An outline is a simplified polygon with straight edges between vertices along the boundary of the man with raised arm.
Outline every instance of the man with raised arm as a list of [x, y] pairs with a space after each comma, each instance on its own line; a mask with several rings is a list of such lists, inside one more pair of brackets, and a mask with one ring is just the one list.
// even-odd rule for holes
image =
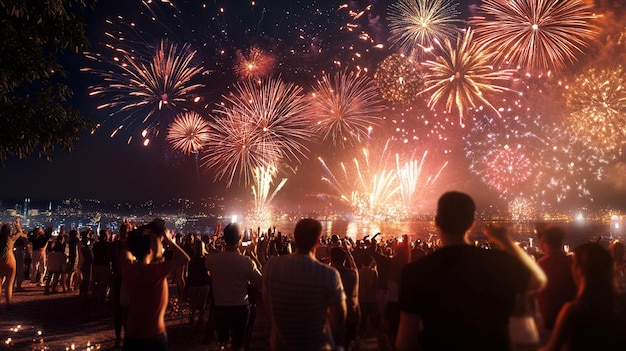
[[411, 350], [509, 350], [511, 346], [508, 329], [509, 318], [513, 311], [517, 295], [541, 290], [546, 284], [545, 274], [523, 250], [511, 240], [504, 229], [488, 225], [484, 232], [490, 242], [500, 249], [488, 250], [470, 245], [466, 237], [475, 222], [475, 203], [469, 195], [458, 192], [447, 192], [439, 198], [435, 223], [443, 245], [440, 249], [404, 267], [402, 272], [399, 303], [401, 311], [400, 324], [396, 341], [396, 351]]
[[[127, 258], [121, 263], [122, 285], [127, 297], [128, 315], [125, 327], [123, 350], [144, 350], [167, 351], [167, 335], [164, 317], [168, 302], [168, 287], [167, 276], [177, 269], [190, 261], [189, 256], [172, 240], [170, 231], [166, 229], [162, 220], [156, 218], [154, 221], [130, 232], [127, 241]], [[172, 253], [172, 257], [168, 260], [163, 260], [163, 248], [165, 244]]]

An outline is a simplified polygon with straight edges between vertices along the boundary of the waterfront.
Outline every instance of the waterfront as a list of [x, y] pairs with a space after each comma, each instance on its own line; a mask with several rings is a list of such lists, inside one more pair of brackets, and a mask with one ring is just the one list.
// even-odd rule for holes
[[[368, 234], [370, 238], [377, 233], [381, 233], [382, 239], [386, 240], [400, 237], [401, 235], [406, 234], [413, 240], [420, 240], [425, 241], [436, 240], [436, 229], [433, 221], [389, 222], [361, 221], [322, 221], [325, 235], [332, 235], [347, 236], [355, 240], [363, 239]], [[566, 230], [567, 236], [565, 243], [571, 247], [587, 241], [600, 239], [603, 243], [613, 239], [626, 240], [626, 233], [622, 219], [610, 221], [553, 221], [548, 223], [561, 226]], [[534, 231], [535, 221], [503, 221], [499, 222], [487, 221], [477, 221], [469, 236], [470, 241], [483, 240], [482, 230], [488, 223], [494, 223], [505, 226], [515, 241], [536, 244]], [[287, 235], [291, 234], [297, 221], [283, 221], [277, 223], [277, 230]]]

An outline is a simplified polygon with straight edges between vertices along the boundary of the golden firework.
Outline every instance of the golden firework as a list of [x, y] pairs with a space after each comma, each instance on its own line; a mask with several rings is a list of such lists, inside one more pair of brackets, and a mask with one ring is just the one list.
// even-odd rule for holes
[[436, 41], [438, 47], [436, 51], [438, 55], [434, 60], [429, 60], [423, 63], [428, 69], [425, 79], [427, 87], [420, 93], [430, 93], [428, 104], [431, 108], [444, 100], [446, 109], [450, 112], [454, 107], [458, 110], [461, 126], [464, 126], [464, 119], [465, 111], [483, 104], [498, 112], [488, 99], [491, 94], [504, 92], [510, 90], [507, 86], [515, 70], [508, 69], [495, 69], [492, 65], [492, 60], [495, 54], [473, 40], [473, 32], [468, 28], [463, 35], [459, 35], [454, 43], [447, 39], [443, 43]]
[[182, 152], [187, 155], [198, 152], [203, 149], [204, 145], [209, 139], [209, 126], [207, 121], [195, 112], [185, 112], [177, 116], [171, 124], [168, 129], [167, 139], [171, 144], [173, 148]]
[[388, 57], [378, 64], [374, 78], [380, 90], [382, 98], [392, 103], [405, 104], [410, 104], [421, 99], [418, 93], [424, 88], [424, 74], [420, 64], [411, 58], [401, 54], [393, 54]]
[[626, 140], [626, 70], [620, 65], [613, 68], [591, 68], [576, 78], [567, 95], [567, 105], [570, 112], [568, 119], [569, 126], [580, 139], [593, 146], [598, 154], [612, 154], [619, 153]]

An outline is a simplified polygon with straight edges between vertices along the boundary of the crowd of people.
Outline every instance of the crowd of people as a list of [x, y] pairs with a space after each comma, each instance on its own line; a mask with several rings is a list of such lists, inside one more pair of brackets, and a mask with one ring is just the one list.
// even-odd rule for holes
[[538, 248], [530, 253], [514, 242], [503, 228], [489, 224], [484, 230], [486, 245], [471, 244], [467, 235], [475, 224], [475, 205], [470, 195], [450, 191], [439, 198], [435, 220], [437, 241], [413, 241], [407, 236], [383, 240], [381, 233], [356, 240], [336, 235], [322, 236], [322, 223], [313, 219], [300, 219], [291, 235], [284, 235], [275, 228], [250, 230], [233, 223], [217, 227], [214, 234], [172, 233], [160, 219], [141, 225], [124, 222], [116, 234], [107, 229], [62, 230], [54, 236], [51, 228], [35, 228], [25, 233], [18, 218], [0, 228], [0, 275], [7, 307], [11, 306], [12, 292], [23, 290], [24, 279], [44, 288], [44, 295], [78, 290], [78, 298], [100, 315], [113, 308], [116, 345], [126, 350], [167, 350], [166, 311], [171, 308], [169, 287], [172, 283], [177, 299], [189, 305], [188, 323], [203, 327], [204, 341], [216, 349], [249, 350], [258, 304], [263, 303], [271, 324], [269, 343], [272, 350], [357, 350], [362, 339], [376, 339], [379, 350], [514, 350], [520, 347], [545, 350], [626, 350], [626, 261], [623, 242], [614, 241], [607, 248], [598, 243], [584, 243], [568, 254], [562, 249], [567, 235], [559, 225], [536, 224]]

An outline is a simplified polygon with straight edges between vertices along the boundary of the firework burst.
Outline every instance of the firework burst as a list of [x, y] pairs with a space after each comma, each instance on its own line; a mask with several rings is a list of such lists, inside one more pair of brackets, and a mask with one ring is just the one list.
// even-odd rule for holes
[[203, 160], [203, 167], [216, 169], [216, 178], [220, 179], [227, 176], [229, 186], [237, 173], [248, 184], [255, 168], [272, 166], [283, 159], [298, 162], [308, 150], [304, 144], [310, 140], [310, 123], [308, 101], [301, 88], [291, 83], [285, 83], [278, 79], [271, 79], [260, 83], [250, 81], [238, 84], [234, 93], [224, 97], [226, 101], [215, 110], [214, 122], [210, 123], [211, 133]]
[[253, 221], [264, 227], [271, 225], [271, 217], [272, 215], [271, 204], [275, 196], [283, 187], [287, 181], [287, 178], [283, 178], [272, 190], [272, 186], [277, 174], [277, 168], [274, 166], [270, 166], [266, 167], [258, 167], [253, 170], [253, 177], [254, 183], [252, 187], [252, 190], [254, 198], [254, 207], [252, 215]]
[[583, 141], [593, 146], [598, 154], [610, 157], [620, 153], [626, 139], [626, 71], [621, 65], [611, 69], [602, 69], [592, 68], [577, 77], [570, 87], [567, 97], [567, 105], [570, 111], [568, 123], [576, 136]]
[[431, 167], [426, 163], [427, 151], [419, 160], [412, 157], [405, 158], [396, 153], [394, 162], [389, 139], [381, 150], [376, 152], [374, 158], [368, 149], [364, 148], [361, 155], [353, 158], [351, 163], [340, 162], [338, 167], [330, 168], [320, 157], [319, 159], [326, 175], [321, 180], [329, 185], [338, 198], [352, 207], [354, 213], [364, 218], [384, 217], [389, 218], [405, 218], [409, 215], [415, 214], [426, 209], [427, 198], [432, 198], [429, 193], [439, 180], [442, 173], [447, 164], [447, 161], [433, 173], [430, 173]]
[[327, 175], [322, 177], [322, 181], [330, 185], [341, 200], [350, 205], [355, 214], [364, 218], [373, 218], [379, 216], [397, 216], [400, 207], [396, 200], [399, 189], [396, 175], [393, 168], [384, 166], [386, 162], [371, 164], [368, 149], [363, 149], [363, 156], [354, 158], [351, 165], [340, 162], [339, 167], [340, 173], [335, 174], [320, 157], [319, 159]]
[[222, 107], [218, 112], [213, 121], [209, 122], [210, 127], [209, 136], [204, 148], [202, 158], [202, 166], [206, 169], [213, 169], [215, 173], [215, 180], [226, 178], [227, 186], [231, 185], [236, 176], [243, 180], [244, 184], [248, 184], [252, 178], [254, 169], [272, 166], [274, 161], [282, 156], [278, 145], [271, 143], [264, 143], [258, 136], [255, 125], [246, 121], [234, 110]]
[[528, 158], [521, 150], [522, 146], [519, 144], [511, 148], [508, 144], [499, 149], [495, 149], [487, 158], [486, 167], [480, 172], [487, 183], [489, 185], [498, 191], [506, 195], [509, 190], [519, 184], [524, 182], [532, 175], [535, 163]]
[[534, 205], [533, 201], [527, 198], [518, 197], [509, 203], [509, 214], [513, 220], [518, 221], [525, 221], [535, 219], [537, 216], [537, 211]]
[[593, 201], [588, 188], [590, 179], [601, 180], [606, 168], [606, 160], [598, 156], [588, 144], [577, 139], [572, 133], [562, 117], [563, 106], [549, 94], [539, 100], [536, 93], [548, 87], [554, 87], [554, 79], [548, 76], [534, 77], [525, 75], [519, 76], [518, 93], [507, 93], [498, 108], [503, 118], [495, 118], [486, 114], [477, 119], [470, 132], [462, 138], [466, 141], [466, 156], [471, 161], [470, 170], [481, 177], [482, 181], [498, 192], [501, 198], [509, 203], [517, 198], [531, 199], [537, 208], [547, 211], [558, 205], [565, 199], [587, 202]]
[[520, 122], [519, 116], [514, 122], [485, 115], [474, 126], [466, 138], [466, 155], [471, 160], [470, 171], [479, 176], [484, 183], [498, 192], [501, 198], [509, 200], [519, 196], [528, 191], [526, 182], [534, 175], [538, 164], [537, 158], [539, 143], [533, 140], [534, 135], [527, 131], [526, 125]]
[[269, 75], [274, 67], [275, 61], [274, 57], [258, 47], [254, 46], [249, 49], [248, 55], [244, 55], [239, 49], [236, 53], [235, 71], [239, 79], [256, 79], [265, 77]]
[[519, 122], [519, 118], [511, 123], [502, 119], [498, 119], [484, 114], [483, 118], [477, 120], [470, 132], [465, 138], [466, 142], [466, 156], [471, 160], [470, 171], [479, 176], [484, 183], [496, 191], [502, 199], [511, 200], [529, 191], [530, 186], [526, 182], [534, 173], [538, 163], [535, 156], [539, 151], [535, 149], [538, 143], [533, 140], [533, 133], [527, 133], [527, 127]]
[[374, 77], [381, 94], [382, 98], [392, 103], [405, 104], [410, 104], [420, 100], [419, 92], [423, 89], [424, 85], [423, 72], [419, 63], [414, 61], [411, 57], [398, 54], [393, 54], [388, 57], [378, 64]]
[[406, 54], [421, 53], [431, 50], [435, 39], [442, 40], [446, 38], [455, 37], [458, 31], [457, 25], [461, 23], [458, 17], [459, 13], [456, 9], [457, 4], [450, 0], [400, 0], [388, 7], [388, 18], [390, 30], [390, 40], [397, 46], [403, 49]]
[[[150, 61], [134, 56], [129, 52], [122, 50], [122, 59], [114, 58], [117, 70], [103, 71], [96, 71], [88, 68], [83, 71], [94, 71], [100, 74], [104, 80], [102, 84], [92, 87], [89, 95], [105, 98], [109, 101], [97, 107], [100, 109], [113, 109], [111, 115], [120, 114], [126, 114], [121, 123], [112, 134], [112, 136], [125, 127], [126, 121], [130, 124], [137, 122], [145, 126], [145, 130], [153, 129], [158, 130], [160, 118], [164, 116], [171, 117], [170, 113], [164, 114], [158, 113], [167, 108], [170, 112], [184, 110], [190, 107], [196, 98], [195, 92], [204, 85], [193, 82], [202, 73], [203, 68], [194, 63], [195, 51], [190, 51], [188, 44], [179, 49], [176, 45], [162, 41]], [[142, 116], [139, 122], [135, 121], [135, 116]]]
[[373, 126], [377, 125], [380, 119], [379, 113], [384, 109], [373, 81], [365, 75], [352, 72], [348, 73], [344, 71], [333, 76], [329, 74], [323, 76], [318, 83], [317, 88], [310, 98], [313, 118], [313, 130], [325, 141], [330, 141], [332, 145], [345, 147], [355, 145], [367, 139]]
[[427, 197], [428, 193], [438, 181], [444, 169], [448, 164], [447, 160], [434, 174], [429, 173], [425, 163], [428, 152], [424, 152], [420, 160], [412, 159], [402, 161], [400, 156], [396, 153], [396, 169], [398, 180], [400, 198], [406, 211], [419, 212], [425, 209], [424, 203]]
[[199, 152], [202, 149], [209, 138], [209, 126], [207, 121], [198, 114], [194, 112], [187, 112], [178, 115], [170, 125], [168, 128], [168, 133], [166, 138], [170, 143], [174, 149], [178, 150], [187, 155]]
[[490, 94], [499, 93], [510, 90], [505, 84], [509, 84], [514, 71], [509, 69], [497, 70], [492, 67], [491, 63], [494, 53], [486, 49], [484, 45], [477, 44], [473, 39], [473, 32], [468, 28], [463, 35], [457, 37], [455, 46], [448, 38], [442, 43], [436, 41], [439, 55], [433, 60], [428, 60], [424, 64], [429, 70], [426, 75], [426, 87], [422, 93], [430, 93], [430, 98], [428, 104], [431, 108], [442, 100], [446, 100], [445, 106], [449, 113], [454, 106], [458, 110], [461, 126], [464, 126], [464, 112], [471, 107], [476, 107], [481, 103], [486, 105], [498, 113], [497, 109], [487, 99]]
[[597, 35], [597, 30], [592, 23], [598, 17], [591, 12], [591, 6], [580, 0], [484, 0], [480, 8], [482, 16], [473, 18], [471, 22], [476, 28], [476, 32], [480, 42], [496, 50], [498, 54], [494, 57], [498, 63], [510, 62], [515, 65], [530, 69], [562, 69], [567, 61], [574, 62], [577, 54]]
[[282, 157], [296, 162], [309, 150], [303, 145], [310, 140], [310, 131], [311, 121], [308, 100], [302, 92], [302, 88], [292, 83], [286, 83], [278, 78], [265, 80], [259, 83], [250, 81], [237, 85], [236, 92], [225, 97], [232, 109], [238, 114], [240, 119], [252, 124], [258, 138], [264, 143], [278, 145]]

